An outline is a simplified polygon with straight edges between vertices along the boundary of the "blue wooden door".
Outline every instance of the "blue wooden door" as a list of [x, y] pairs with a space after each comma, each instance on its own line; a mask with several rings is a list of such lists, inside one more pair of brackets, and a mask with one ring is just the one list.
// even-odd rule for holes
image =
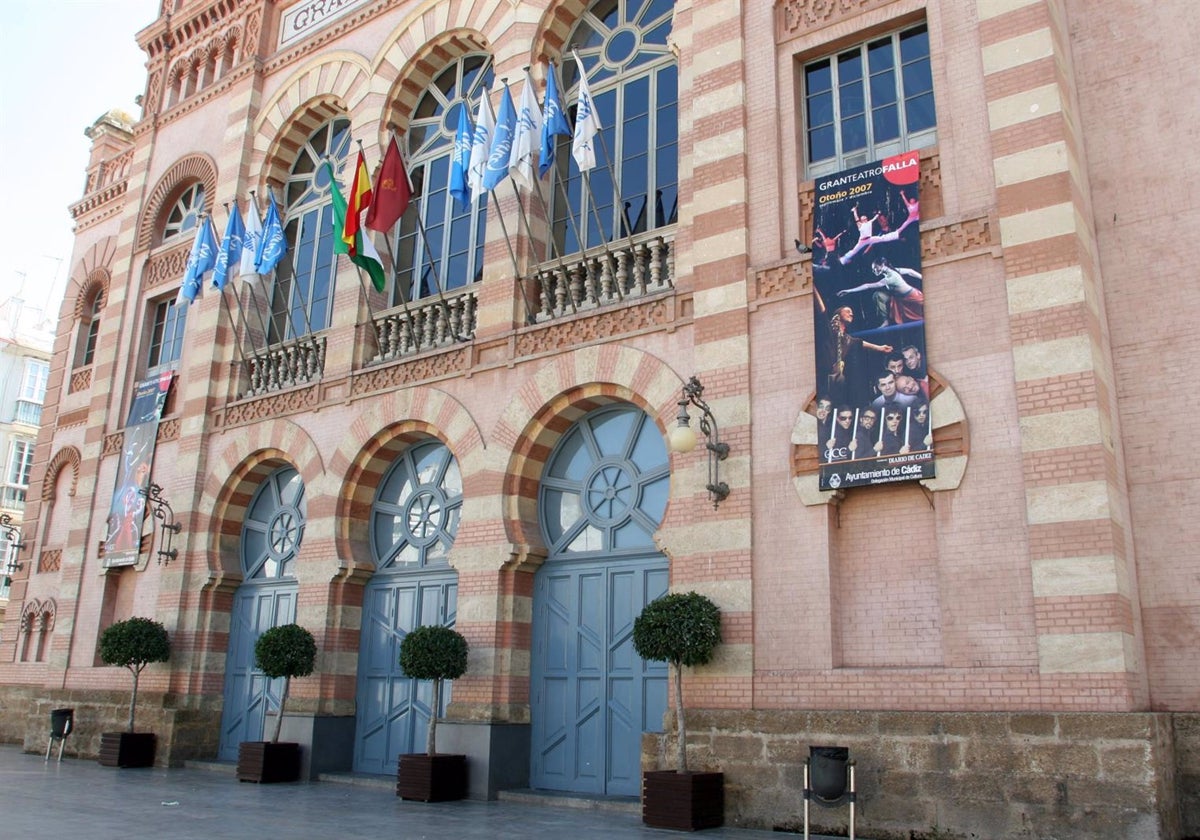
[[644, 605], [667, 591], [667, 568], [660, 558], [617, 564], [563, 564], [543, 566], [536, 578], [532, 676], [534, 691], [532, 786], [539, 788], [616, 795], [637, 795], [640, 789], [640, 751], [642, 731], [659, 731], [666, 707], [667, 673], [663, 664], [643, 661], [632, 648], [632, 625]]
[[548, 460], [539, 485], [540, 522], [550, 555], [535, 576], [531, 676], [531, 783], [534, 787], [600, 794], [637, 795], [640, 790], [641, 734], [660, 729], [666, 705], [666, 666], [642, 661], [632, 647], [632, 626], [644, 605], [668, 591], [668, 563], [652, 541], [665, 509], [669, 479], [667, 456], [661, 433], [652, 419], [636, 408], [617, 405], [591, 412], [566, 431]]
[[227, 656], [219, 754], [220, 760], [236, 760], [240, 742], [264, 740], [264, 719], [268, 711], [278, 708], [284, 679], [269, 679], [254, 665], [254, 646], [261, 634], [272, 627], [293, 622], [295, 618], [296, 587], [293, 583], [267, 586], [245, 585], [239, 588], [235, 596], [229, 647]]
[[[436, 624], [454, 626], [457, 588], [455, 576], [444, 574], [436, 577], [378, 576], [367, 585], [364, 597], [362, 633], [360, 637], [354, 768], [357, 773], [395, 774], [398, 755], [426, 750], [427, 728], [432, 709], [432, 682], [408, 679], [398, 666], [399, 646], [406, 633], [419, 626]], [[446, 683], [443, 692], [441, 715], [450, 699], [452, 684]]]

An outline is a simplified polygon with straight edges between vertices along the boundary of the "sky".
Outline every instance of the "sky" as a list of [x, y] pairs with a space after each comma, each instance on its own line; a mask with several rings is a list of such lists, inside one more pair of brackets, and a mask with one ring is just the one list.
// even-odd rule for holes
[[111, 108], [123, 109], [137, 121], [142, 115], [134, 99], [144, 91], [145, 55], [136, 44], [136, 33], [156, 20], [160, 0], [6, 0], [0, 10], [0, 111], [6, 118], [0, 134], [0, 158], [4, 163], [4, 201], [0, 203], [0, 303], [14, 296], [57, 315], [70, 267], [74, 226], [67, 207], [81, 199], [91, 144], [83, 131]]

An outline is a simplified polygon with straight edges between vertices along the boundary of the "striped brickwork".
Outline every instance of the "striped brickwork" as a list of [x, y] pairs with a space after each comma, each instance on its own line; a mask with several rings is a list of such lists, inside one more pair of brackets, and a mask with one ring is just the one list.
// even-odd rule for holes
[[1057, 0], [977, 0], [984, 79], [1013, 347], [1040, 673], [1043, 679], [1077, 684], [1091, 677], [1111, 692], [1110, 708], [1137, 708], [1146, 702], [1132, 569], [1127, 566], [1129, 538], [1113, 384], [1113, 366], [1100, 288], [1101, 281], [1076, 92], [1063, 4]]

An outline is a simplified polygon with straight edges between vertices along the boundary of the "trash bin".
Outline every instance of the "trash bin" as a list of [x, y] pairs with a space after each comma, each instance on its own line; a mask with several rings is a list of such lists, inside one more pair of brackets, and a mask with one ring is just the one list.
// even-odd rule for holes
[[61, 761], [66, 737], [73, 731], [73, 718], [74, 710], [71, 708], [53, 709], [50, 714], [51, 720], [51, 730], [45, 758], [47, 762], [54, 740], [59, 740], [59, 749], [58, 760]]

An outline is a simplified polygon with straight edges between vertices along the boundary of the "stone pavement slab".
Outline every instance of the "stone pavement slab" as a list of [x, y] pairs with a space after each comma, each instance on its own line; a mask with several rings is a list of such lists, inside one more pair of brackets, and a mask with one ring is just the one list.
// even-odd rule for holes
[[[535, 838], [542, 840], [625, 840], [629, 838], [668, 838], [682, 834], [645, 827], [636, 814], [548, 807], [509, 802], [412, 803], [398, 799], [393, 791], [374, 786], [325, 782], [264, 785], [238, 782], [231, 774], [196, 768], [113, 769], [85, 759], [44, 760], [41, 755], [23, 753], [17, 745], [0, 745], [0, 837], [38, 837], [107, 840], [111, 838], [162, 838], [166, 840], [336, 840], [340, 838], [397, 838], [401, 840], [473, 840], [477, 838]], [[723, 827], [698, 834], [707, 840], [763, 840], [788, 836], [770, 832]]]

